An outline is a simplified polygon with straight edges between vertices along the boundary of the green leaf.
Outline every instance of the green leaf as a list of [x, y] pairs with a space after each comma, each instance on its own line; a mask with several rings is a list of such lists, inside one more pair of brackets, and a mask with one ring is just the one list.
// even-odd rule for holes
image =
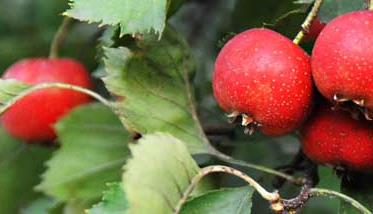
[[85, 214], [85, 212], [91, 205], [91, 203], [88, 203], [84, 201], [72, 200], [68, 201], [70, 202], [65, 203], [62, 214]]
[[50, 198], [45, 197], [41, 197], [32, 202], [30, 205], [23, 209], [22, 208], [21, 214], [45, 214], [60, 213], [55, 209], [59, 208], [58, 206], [60, 205], [57, 201]]
[[19, 213], [20, 210], [24, 205], [28, 201], [38, 197], [37, 193], [33, 191], [33, 187], [40, 181], [39, 176], [43, 170], [43, 162], [49, 158], [52, 151], [52, 149], [39, 146], [26, 144], [13, 139], [2, 129], [0, 129], [0, 202], [0, 213]]
[[8, 101], [16, 96], [23, 91], [31, 87], [28, 85], [19, 81], [13, 79], [9, 79], [5, 80], [4, 79], [0, 79], [0, 103], [3, 104], [7, 103]]
[[157, 33], [161, 34], [165, 27], [167, 8], [167, 0], [104, 0], [106, 1], [98, 0], [70, 0], [70, 6], [72, 7], [63, 14], [83, 21], [96, 22], [106, 25], [120, 25], [121, 29], [121, 35], [127, 34], [146, 33], [153, 29]]
[[318, 15], [319, 15], [321, 21], [325, 23], [326, 23], [338, 16], [348, 12], [350, 12], [358, 10], [362, 10], [366, 8], [366, 1], [364, 0], [352, 0], [354, 1], [349, 0], [345, 1], [343, 0], [339, 1], [333, 0], [324, 0], [324, 1], [321, 7]]
[[167, 16], [169, 17], [176, 13], [185, 2], [187, 0], [168, 0], [168, 12]]
[[273, 23], [281, 16], [291, 11], [299, 9], [304, 7], [304, 5], [296, 4], [293, 3], [293, 0], [260, 0], [255, 1], [241, 0], [236, 0], [235, 8], [233, 12], [230, 27], [231, 31], [235, 32], [239, 32], [255, 27], [262, 27], [264, 23]]
[[112, 184], [108, 184], [107, 190], [104, 191], [102, 201], [95, 205], [89, 210], [86, 212], [89, 214], [123, 214], [127, 213], [128, 205], [127, 199], [122, 186], [121, 183], [110, 183]]
[[56, 126], [57, 135], [61, 143], [61, 147], [47, 163], [48, 169], [43, 175], [43, 182], [36, 188], [62, 201], [71, 200], [88, 200], [97, 199], [105, 188], [105, 183], [120, 180], [121, 168], [129, 154], [126, 144], [128, 136], [117, 117], [107, 108], [98, 103], [80, 107], [74, 110], [67, 116], [58, 122]]
[[[355, 174], [351, 176], [353, 177], [342, 179], [341, 189], [343, 193], [353, 198], [358, 201], [363, 205], [369, 210], [373, 210], [373, 185], [371, 181], [372, 181], [373, 177], [372, 175], [362, 174]], [[359, 212], [353, 207], [349, 204], [345, 202], [341, 202], [340, 210], [340, 214], [358, 214], [361, 212]]]
[[301, 27], [302, 24], [307, 15], [307, 13], [305, 9], [296, 9], [298, 10], [294, 10], [290, 11], [277, 19], [274, 24], [265, 24], [264, 26], [272, 29], [288, 37], [288, 38], [292, 38], [300, 31]]
[[203, 195], [193, 198], [186, 203], [181, 210], [181, 214], [201, 214], [199, 213], [208, 214], [224, 214], [228, 213], [235, 214], [251, 214], [252, 201], [253, 189], [249, 187], [240, 187], [242, 188], [237, 188], [223, 189], [211, 191]]
[[117, 104], [121, 112], [121, 119], [128, 129], [144, 134], [158, 132], [167, 132], [182, 140], [187, 144], [188, 148], [191, 153], [202, 153], [207, 151], [207, 140], [200, 126], [193, 104], [192, 93], [190, 87], [188, 74], [193, 73], [195, 65], [189, 47], [179, 34], [170, 28], [167, 28], [163, 37], [159, 42], [155, 35], [145, 35], [144, 39], [136, 42], [136, 48], [131, 49], [123, 47], [115, 48], [106, 48], [105, 68], [108, 75], [103, 78], [107, 88], [115, 95], [122, 98]]
[[173, 213], [174, 208], [181, 198], [185, 190], [189, 185], [193, 177], [199, 172], [199, 168], [188, 152], [185, 144], [173, 136], [166, 134], [157, 133], [155, 134], [147, 135], [140, 139], [138, 144], [129, 146], [133, 157], [129, 159], [125, 167], [125, 171], [123, 175], [123, 185], [129, 204], [129, 213], [160, 213], [164, 214]]

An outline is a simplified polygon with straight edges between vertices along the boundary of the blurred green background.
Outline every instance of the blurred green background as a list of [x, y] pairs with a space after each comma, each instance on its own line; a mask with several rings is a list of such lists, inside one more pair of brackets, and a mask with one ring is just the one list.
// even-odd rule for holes
[[[54, 34], [63, 18], [62, 13], [68, 6], [67, 1], [63, 0], [0, 0], [0, 71], [2, 71], [19, 59], [30, 57], [44, 57], [48, 56], [50, 43]], [[98, 31], [96, 25], [79, 24], [75, 24], [67, 38], [66, 44], [61, 51], [61, 56], [66, 56], [76, 58], [84, 62], [85, 65], [92, 70], [95, 68], [94, 52], [95, 48], [95, 41]]]
[[[295, 5], [292, 0], [189, 0], [170, 20], [171, 24], [178, 30], [184, 34], [191, 46], [198, 61], [198, 68], [194, 81], [196, 95], [200, 115], [205, 126], [217, 125], [227, 126], [224, 115], [217, 106], [212, 96], [211, 81], [211, 74], [215, 57], [224, 42], [234, 34], [253, 27], [261, 27], [265, 23], [274, 23], [277, 18], [293, 9], [299, 9], [299, 5]], [[34, 57], [48, 57], [50, 43], [63, 18], [61, 14], [68, 6], [67, 0], [0, 0], [0, 71], [2, 72], [13, 63], [23, 58]], [[220, 150], [231, 154], [237, 158], [272, 167], [276, 167], [290, 162], [299, 149], [297, 136], [288, 136], [276, 139], [272, 139], [257, 135], [251, 137], [243, 135], [241, 128], [237, 128], [228, 136], [210, 136]], [[90, 71], [94, 71], [98, 64], [95, 55], [97, 40], [102, 32], [97, 26], [83, 23], [76, 23], [69, 34], [66, 43], [61, 50], [60, 56], [76, 58], [84, 63]], [[305, 208], [305, 213], [337, 213], [339, 205], [338, 200], [312, 199]], [[320, 186], [333, 189], [339, 191], [339, 181], [330, 169], [320, 168], [321, 181]], [[270, 213], [267, 203], [256, 196], [253, 213]], [[271, 178], [250, 170], [245, 170], [248, 174], [253, 175], [271, 189]], [[225, 176], [220, 179], [221, 184], [227, 186], [235, 186], [243, 183], [229, 177]], [[282, 192], [289, 197], [296, 195], [297, 189], [287, 185]], [[296, 26], [288, 25], [286, 35], [295, 35], [299, 22]], [[5, 189], [0, 186], [0, 192]], [[21, 194], [23, 190], [16, 190]]]

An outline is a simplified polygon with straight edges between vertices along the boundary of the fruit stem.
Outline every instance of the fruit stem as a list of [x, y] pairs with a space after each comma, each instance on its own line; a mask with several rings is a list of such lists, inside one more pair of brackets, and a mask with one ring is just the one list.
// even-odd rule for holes
[[111, 102], [97, 93], [88, 89], [81, 87], [73, 85], [62, 83], [42, 83], [29, 88], [27, 90], [23, 91], [4, 104], [0, 109], [0, 115], [2, 114], [18, 101], [27, 95], [38, 90], [49, 88], [56, 88], [67, 89], [80, 92], [88, 95], [96, 99], [105, 105], [114, 110], [116, 110], [116, 109]]
[[302, 28], [296, 36], [294, 40], [293, 39], [293, 43], [298, 44], [301, 42], [305, 35], [309, 30], [311, 24], [314, 19], [317, 15], [317, 14], [320, 9], [323, 0], [315, 0], [314, 4], [311, 10], [307, 16], [305, 20], [301, 26]]
[[269, 174], [277, 176], [286, 180], [296, 185], [303, 185], [306, 179], [302, 178], [297, 178], [279, 171], [259, 165], [254, 164], [232, 158], [232, 157], [220, 152], [221, 151], [216, 150], [213, 146], [209, 145], [209, 154], [215, 157], [224, 162], [232, 164], [249, 168], [253, 169]]
[[202, 179], [204, 177], [210, 174], [215, 173], [219, 173], [219, 172], [233, 175], [242, 179], [245, 181], [257, 191], [263, 198], [271, 203], [272, 207], [276, 207], [275, 206], [273, 206], [278, 204], [280, 200], [280, 195], [276, 192], [269, 192], [265, 189], [257, 182], [252, 178], [244, 173], [236, 169], [227, 166], [219, 165], [215, 165], [213, 166], [209, 166], [201, 169], [197, 175], [191, 180], [190, 184], [186, 190], [184, 192], [181, 199], [179, 201], [175, 208], [173, 213], [176, 214], [180, 213], [182, 207], [185, 203], [187, 200], [189, 196], [193, 191], [197, 185]]
[[312, 197], [319, 196], [336, 197], [348, 203], [359, 211], [364, 214], [372, 214], [372, 212], [370, 211], [360, 203], [354, 199], [344, 194], [331, 190], [319, 188], [312, 188], [310, 191], [310, 196]]
[[65, 17], [63, 20], [62, 24], [59, 27], [52, 41], [50, 49], [49, 58], [57, 58], [58, 56], [59, 50], [60, 48], [63, 44], [66, 38], [66, 36], [69, 30], [73, 23], [73, 19], [72, 19], [69, 17]]

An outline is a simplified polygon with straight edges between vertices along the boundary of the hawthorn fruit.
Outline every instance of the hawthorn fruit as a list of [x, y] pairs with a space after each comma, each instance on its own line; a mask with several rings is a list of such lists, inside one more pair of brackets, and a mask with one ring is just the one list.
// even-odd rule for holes
[[[53, 126], [56, 121], [76, 106], [87, 103], [91, 100], [89, 96], [78, 92], [66, 89], [47, 88], [36, 91], [22, 98], [12, 106], [2, 115], [1, 119], [3, 127], [12, 135], [29, 143], [52, 141], [55, 137], [55, 133]], [[5, 79], [15, 79], [31, 85], [50, 82], [61, 82], [88, 88], [92, 88], [92, 84], [89, 73], [86, 70], [80, 63], [72, 59], [57, 59], [35, 58], [22, 60], [16, 63], [6, 70], [2, 78]]]
[[213, 85], [214, 95], [221, 108], [233, 117], [242, 116], [242, 125], [247, 127], [246, 131], [251, 133], [257, 127], [265, 134], [274, 136], [281, 135], [291, 132], [300, 126], [307, 116], [311, 107], [313, 90], [310, 61], [309, 56], [299, 46], [295, 45], [292, 41], [276, 32], [266, 29], [251, 29], [237, 35], [228, 42], [223, 48], [216, 59], [213, 77]]
[[367, 119], [371, 119], [373, 108], [373, 47], [373, 11], [358, 11], [341, 15], [330, 22], [321, 33], [316, 41], [312, 55], [312, 74], [316, 85], [321, 94], [331, 101], [337, 104], [350, 101], [359, 106], [363, 111]]
[[365, 120], [359, 121], [350, 117], [349, 113], [342, 111], [333, 111], [330, 107], [323, 106], [315, 113], [305, 125], [301, 131], [303, 152], [312, 160], [318, 163], [332, 166], [336, 168], [345, 168], [351, 170], [355, 170], [363, 172], [373, 172], [373, 124]]

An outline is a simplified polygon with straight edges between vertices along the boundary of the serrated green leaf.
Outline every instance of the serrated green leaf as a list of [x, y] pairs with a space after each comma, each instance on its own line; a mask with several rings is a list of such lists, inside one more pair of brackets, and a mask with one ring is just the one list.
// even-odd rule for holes
[[[104, 191], [102, 200], [91, 208], [92, 209], [87, 210], [87, 214], [123, 214], [127, 213], [129, 206], [124, 190], [121, 183], [110, 183], [105, 191]], [[199, 182], [197, 186], [192, 195], [200, 195], [212, 190], [213, 184], [212, 186], [210, 177], [206, 177], [201, 181]]]
[[324, 0], [319, 12], [318, 15], [320, 18], [321, 22], [327, 23], [328, 22], [336, 17], [345, 13], [354, 11], [358, 10], [362, 10], [366, 8], [366, 1], [364, 0], [350, 0], [344, 1], [346, 0], [341, 1], [331, 0]]
[[199, 213], [208, 214], [224, 214], [228, 213], [237, 214], [251, 214], [252, 201], [253, 189], [249, 187], [242, 187], [240, 188], [230, 188], [211, 191], [207, 193], [197, 197], [193, 198], [186, 203], [181, 210], [181, 214], [201, 214]]
[[29, 201], [39, 196], [37, 193], [33, 191], [33, 187], [40, 181], [39, 177], [43, 170], [43, 162], [49, 158], [53, 150], [54, 149], [39, 146], [26, 144], [13, 139], [2, 129], [0, 129], [0, 202], [0, 213], [19, 213], [20, 209]]
[[121, 112], [121, 121], [126, 124], [128, 129], [144, 134], [158, 132], [167, 132], [182, 140], [187, 144], [188, 148], [191, 153], [202, 153], [207, 151], [207, 141], [201, 128], [194, 109], [188, 74], [193, 73], [195, 65], [189, 47], [179, 34], [170, 28], [167, 28], [163, 37], [159, 42], [156, 36], [149, 35], [145, 35], [144, 39], [136, 42], [137, 48], [130, 49], [122, 47], [116, 48], [106, 48], [105, 68], [108, 75], [103, 78], [106, 86], [113, 94], [122, 98], [117, 104]]
[[153, 29], [157, 33], [161, 34], [165, 27], [167, 8], [167, 0], [104, 0], [106, 1], [98, 0], [70, 0], [70, 6], [72, 7], [63, 14], [83, 21], [96, 22], [106, 25], [120, 25], [121, 29], [121, 35], [127, 34], [146, 33]]
[[16, 96], [23, 91], [31, 87], [31, 86], [21, 82], [13, 79], [9, 79], [5, 80], [4, 79], [0, 79], [0, 104], [4, 104]]
[[90, 209], [87, 212], [87, 214], [123, 214], [127, 213], [128, 207], [128, 203], [121, 183], [110, 183], [112, 184], [108, 184], [107, 190], [104, 191], [102, 201], [95, 205]]
[[120, 169], [125, 162], [129, 152], [126, 146], [128, 135], [115, 115], [107, 108], [98, 103], [90, 105], [79, 107], [72, 112], [57, 123], [56, 128], [58, 138], [62, 144], [60, 149], [54, 155], [52, 159], [47, 162], [48, 169], [43, 175], [43, 182], [36, 188], [47, 194], [63, 201], [70, 200], [88, 200], [97, 199], [105, 188], [105, 184], [120, 179]]
[[138, 144], [129, 146], [133, 156], [124, 167], [125, 171], [122, 179], [125, 192], [130, 205], [128, 213], [160, 213], [165, 214], [172, 213], [176, 205], [182, 196], [182, 194], [189, 185], [193, 177], [199, 172], [199, 168], [188, 152], [185, 144], [178, 139], [168, 134], [155, 133], [155, 134], [147, 135], [140, 139]]

